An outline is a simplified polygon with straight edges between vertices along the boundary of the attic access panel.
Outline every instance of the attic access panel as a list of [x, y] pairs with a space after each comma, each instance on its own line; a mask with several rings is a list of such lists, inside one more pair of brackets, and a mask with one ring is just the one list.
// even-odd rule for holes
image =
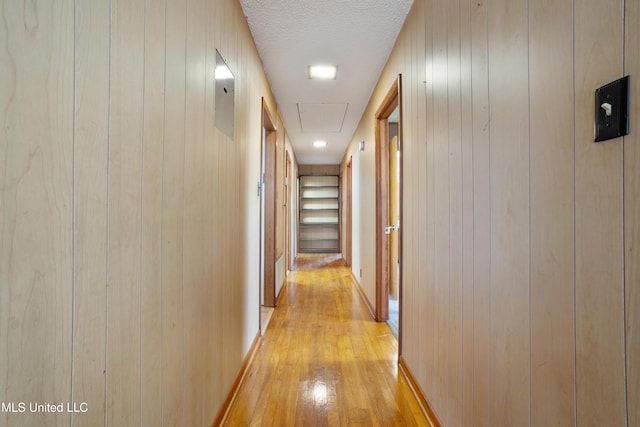
[[297, 106], [302, 133], [324, 132], [333, 133], [341, 133], [348, 107], [348, 103], [298, 103]]

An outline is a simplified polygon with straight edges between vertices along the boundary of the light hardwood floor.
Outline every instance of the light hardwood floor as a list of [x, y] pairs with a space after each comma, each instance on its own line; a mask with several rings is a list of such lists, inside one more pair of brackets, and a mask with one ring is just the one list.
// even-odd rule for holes
[[298, 258], [296, 270], [289, 275], [288, 281], [253, 361], [231, 409], [225, 425], [231, 426], [428, 426], [404, 378], [398, 375], [397, 360], [397, 343], [386, 323], [374, 322], [354, 286], [348, 269], [338, 256], [308, 255]]

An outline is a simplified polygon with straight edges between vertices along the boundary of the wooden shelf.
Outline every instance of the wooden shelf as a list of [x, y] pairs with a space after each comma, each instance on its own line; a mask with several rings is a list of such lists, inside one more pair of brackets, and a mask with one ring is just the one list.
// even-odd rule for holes
[[332, 219], [334, 218], [318, 218], [312, 217], [314, 218], [308, 218], [304, 220], [301, 220], [301, 225], [338, 225], [338, 218]]
[[340, 252], [339, 225], [340, 220], [339, 197], [339, 176], [335, 175], [301, 175], [300, 182], [299, 224], [300, 228], [299, 239], [299, 252]]

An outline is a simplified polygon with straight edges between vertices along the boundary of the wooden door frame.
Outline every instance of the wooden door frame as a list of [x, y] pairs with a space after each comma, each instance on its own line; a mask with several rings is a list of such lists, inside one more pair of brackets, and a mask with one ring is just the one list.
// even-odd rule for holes
[[345, 206], [344, 210], [345, 214], [345, 254], [344, 258], [347, 266], [352, 266], [352, 161], [353, 157], [351, 155], [346, 163], [345, 172], [346, 176], [345, 191]]
[[285, 164], [286, 164], [285, 172], [286, 190], [285, 212], [286, 253], [286, 270], [290, 272], [293, 262], [293, 226], [291, 211], [293, 206], [292, 199], [292, 160], [289, 152], [285, 150], [286, 156]]
[[[263, 251], [264, 264], [260, 267], [262, 271], [263, 282], [260, 287], [260, 294], [264, 288], [264, 306], [276, 307], [275, 283], [276, 221], [276, 191], [275, 187], [276, 163], [276, 146], [277, 130], [274, 120], [263, 97], [262, 99], [261, 131], [261, 158], [265, 156], [265, 169], [261, 168], [262, 196], [264, 200], [264, 229], [261, 228], [260, 235], [261, 241], [260, 245]], [[265, 152], [262, 153], [262, 137], [266, 138], [264, 142]], [[259, 299], [262, 300], [262, 294]]]
[[[402, 75], [399, 74], [375, 114], [375, 130], [376, 202], [376, 321], [386, 321], [389, 317], [388, 308], [389, 290], [389, 239], [385, 232], [385, 228], [389, 225], [389, 131], [388, 118], [397, 107], [399, 111], [398, 132], [398, 148], [402, 151]], [[401, 227], [398, 232], [400, 270], [399, 275], [399, 288], [400, 304], [402, 304], [402, 266], [401, 262], [402, 234]], [[399, 216], [401, 225], [403, 224], [402, 217], [402, 153], [400, 159], [400, 186], [399, 190], [400, 204]]]

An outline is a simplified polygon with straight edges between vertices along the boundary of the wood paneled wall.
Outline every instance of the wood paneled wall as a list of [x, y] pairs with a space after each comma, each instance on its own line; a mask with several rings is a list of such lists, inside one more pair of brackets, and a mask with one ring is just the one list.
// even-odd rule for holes
[[[372, 210], [374, 173], [372, 156], [357, 150], [358, 141], [374, 142], [374, 113], [398, 73], [403, 75], [403, 163], [404, 173], [403, 236], [402, 355], [444, 426], [510, 426], [637, 425], [640, 421], [640, 285], [640, 158], [638, 147], [640, 92], [633, 81], [640, 72], [638, 19], [640, 7], [637, 1], [553, 0], [534, 2], [507, 0], [474, 1], [416, 0], [348, 151], [361, 163], [353, 180], [359, 194], [354, 210]], [[631, 135], [599, 144], [593, 143], [594, 89], [627, 74], [632, 75]], [[375, 299], [374, 255], [370, 250], [374, 219], [360, 215], [359, 251], [363, 270], [361, 285], [371, 302]]]
[[[258, 331], [259, 199], [261, 97], [266, 97], [272, 111], [277, 110], [239, 2], [233, 0], [96, 0], [77, 2], [55, 0], [44, 2], [0, 1], [0, 401], [4, 403], [87, 403], [87, 413], [23, 413], [0, 413], [0, 425], [111, 426], [139, 425], [210, 426], [223, 402]], [[216, 49], [224, 56], [236, 77], [236, 133], [232, 141], [214, 127], [214, 76]], [[280, 153], [284, 156], [284, 133], [278, 137]]]
[[[280, 114], [278, 114], [276, 119], [279, 132], [276, 142], [276, 157], [275, 161], [276, 167], [276, 200], [275, 204], [277, 213], [276, 218], [276, 261], [284, 254], [285, 248], [285, 221], [286, 189], [284, 183], [286, 160], [286, 144], [285, 125]], [[275, 289], [279, 289], [278, 284]], [[285, 275], [280, 276], [285, 278]]]
[[[640, 425], [640, 364], [638, 360], [640, 353], [640, 266], [638, 249], [640, 245], [640, 116], [640, 94], [636, 80], [640, 73], [640, 52], [637, 47], [640, 46], [640, 30], [634, 25], [627, 25], [625, 33], [624, 73], [633, 76], [634, 85], [630, 102], [631, 119], [630, 124], [631, 133], [624, 138], [623, 153], [624, 187], [623, 199], [624, 209], [624, 285], [624, 313], [626, 349], [627, 419], [629, 426]], [[632, 1], [625, 4], [625, 21], [629, 23], [640, 22], [640, 2]]]

